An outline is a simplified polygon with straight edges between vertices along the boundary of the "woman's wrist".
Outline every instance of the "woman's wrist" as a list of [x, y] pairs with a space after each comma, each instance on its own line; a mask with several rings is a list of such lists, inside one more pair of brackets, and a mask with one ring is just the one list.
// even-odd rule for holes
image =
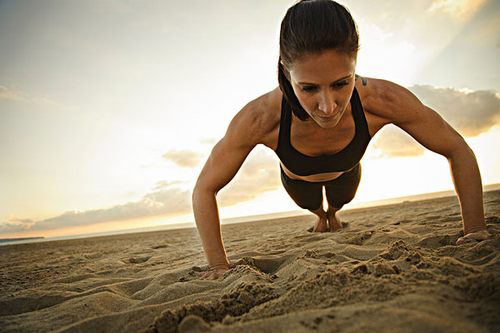
[[221, 268], [230, 268], [230, 267], [229, 263], [220, 263], [218, 264], [208, 265], [209, 270], [213, 270]]
[[486, 225], [482, 226], [476, 226], [469, 228], [465, 229], [464, 227], [464, 235], [466, 235], [472, 233], [478, 232], [483, 230], [487, 230], [487, 229]]

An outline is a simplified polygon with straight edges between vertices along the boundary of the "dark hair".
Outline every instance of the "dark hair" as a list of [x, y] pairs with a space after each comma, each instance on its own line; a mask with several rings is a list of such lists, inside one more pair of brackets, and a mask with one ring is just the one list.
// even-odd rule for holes
[[280, 38], [280, 49], [278, 67], [278, 79], [280, 88], [286, 100], [291, 107], [294, 114], [301, 120], [306, 120], [310, 117], [300, 104], [294, 92], [290, 82], [290, 75], [286, 67], [290, 68], [293, 62], [298, 60], [307, 55], [321, 53], [322, 51], [334, 49], [356, 57], [359, 46], [359, 37], [356, 25], [349, 11], [343, 6], [332, 0], [302, 0], [289, 8], [281, 23]]

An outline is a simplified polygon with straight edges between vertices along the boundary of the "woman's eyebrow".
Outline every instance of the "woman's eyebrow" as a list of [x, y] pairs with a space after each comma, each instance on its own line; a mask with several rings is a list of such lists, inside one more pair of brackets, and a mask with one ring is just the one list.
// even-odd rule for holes
[[[352, 74], [350, 74], [337, 80], [331, 83], [332, 84], [334, 84], [338, 82], [346, 79], [352, 76]], [[298, 82], [298, 84], [305, 85], [317, 85], [316, 83], [300, 82]]]

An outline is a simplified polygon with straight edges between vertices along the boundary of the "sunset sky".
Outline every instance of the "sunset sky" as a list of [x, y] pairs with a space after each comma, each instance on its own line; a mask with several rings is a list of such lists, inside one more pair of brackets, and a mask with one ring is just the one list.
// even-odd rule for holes
[[[279, 27], [285, 12], [296, 1], [284, 0], [238, 0], [136, 1], [129, 0], [61, 1], [13, 1], [0, 1], [0, 237], [56, 236], [123, 229], [192, 221], [191, 192], [197, 177], [214, 144], [223, 136], [232, 117], [248, 102], [276, 87]], [[361, 48], [358, 55], [357, 73], [362, 76], [387, 79], [407, 87], [462, 134], [475, 153], [481, 170], [483, 185], [500, 182], [500, 69], [500, 2], [493, 0], [386, 0], [380, 1], [346, 0], [340, 2], [350, 10], [359, 28]], [[388, 198], [453, 189], [448, 162], [444, 157], [428, 151], [395, 126], [387, 126], [373, 138], [363, 159], [363, 176], [353, 205]], [[249, 156], [236, 177], [218, 196], [222, 218], [299, 210], [280, 185], [278, 157], [270, 150], [259, 145]]]

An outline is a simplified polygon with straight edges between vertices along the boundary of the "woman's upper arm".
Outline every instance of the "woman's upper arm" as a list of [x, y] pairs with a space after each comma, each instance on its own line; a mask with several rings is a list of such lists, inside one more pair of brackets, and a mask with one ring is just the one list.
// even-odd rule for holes
[[224, 136], [214, 147], [199, 176], [197, 182], [196, 187], [205, 189], [216, 193], [228, 183], [232, 180], [248, 155], [259, 142], [262, 132], [262, 118], [258, 109], [258, 104], [254, 101], [248, 104], [232, 119]]
[[463, 148], [465, 142], [462, 136], [443, 119], [436, 111], [425, 105], [411, 92], [407, 89], [389, 81], [384, 81], [380, 83], [380, 90], [375, 105], [387, 120], [405, 131], [421, 144], [428, 149], [444, 156], [450, 158], [457, 149]]

